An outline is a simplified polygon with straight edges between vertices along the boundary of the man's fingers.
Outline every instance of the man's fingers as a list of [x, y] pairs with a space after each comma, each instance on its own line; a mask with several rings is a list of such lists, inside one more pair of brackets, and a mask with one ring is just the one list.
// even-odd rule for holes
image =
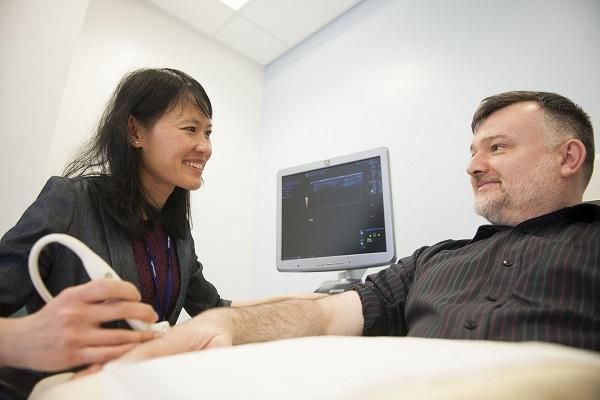
[[151, 358], [163, 356], [185, 352], [201, 350], [210, 348], [232, 346], [231, 338], [227, 335], [210, 333], [203, 335], [199, 335], [190, 327], [183, 324], [168, 331], [162, 336], [154, 340], [149, 341], [136, 347], [130, 352], [126, 354], [117, 361], [131, 362], [135, 362]]
[[138, 343], [130, 343], [114, 346], [91, 346], [80, 349], [79, 353], [80, 365], [89, 364], [104, 364], [122, 355], [138, 346]]
[[118, 362], [136, 362], [151, 358], [178, 353], [182, 351], [177, 344], [170, 340], [169, 340], [162, 337], [140, 345], [136, 347], [131, 351], [116, 361]]

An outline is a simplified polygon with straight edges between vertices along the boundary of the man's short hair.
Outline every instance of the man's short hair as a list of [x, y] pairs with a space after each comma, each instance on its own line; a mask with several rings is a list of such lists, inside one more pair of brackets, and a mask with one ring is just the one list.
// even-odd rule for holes
[[562, 135], [579, 139], [584, 145], [587, 153], [583, 168], [585, 187], [589, 183], [593, 170], [595, 153], [593, 128], [588, 114], [579, 106], [567, 98], [555, 93], [531, 91], [511, 91], [484, 98], [474, 115], [471, 126], [474, 135], [480, 126], [491, 114], [512, 104], [529, 101], [535, 101], [543, 111], [545, 115], [557, 128]]

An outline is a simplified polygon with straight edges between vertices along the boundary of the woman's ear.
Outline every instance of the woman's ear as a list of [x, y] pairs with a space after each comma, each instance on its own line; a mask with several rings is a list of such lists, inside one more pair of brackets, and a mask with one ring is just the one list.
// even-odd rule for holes
[[575, 139], [573, 138], [564, 143], [561, 147], [561, 175], [564, 179], [570, 177], [582, 171], [585, 159], [587, 154], [585, 146], [579, 139]]
[[143, 137], [142, 132], [143, 128], [137, 119], [131, 115], [130, 115], [128, 119], [128, 140], [132, 147], [137, 148], [141, 148], [143, 143]]

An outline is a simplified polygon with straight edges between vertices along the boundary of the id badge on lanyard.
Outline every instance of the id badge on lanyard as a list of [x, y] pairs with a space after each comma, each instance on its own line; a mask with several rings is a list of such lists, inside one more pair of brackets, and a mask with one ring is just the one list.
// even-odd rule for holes
[[154, 291], [154, 307], [159, 315], [159, 321], [166, 321], [173, 289], [172, 245], [172, 241], [169, 235], [167, 235], [167, 277], [164, 298], [161, 302], [157, 269], [157, 261], [155, 256], [152, 252], [149, 242], [144, 237], [145, 248], [149, 269], [151, 273]]

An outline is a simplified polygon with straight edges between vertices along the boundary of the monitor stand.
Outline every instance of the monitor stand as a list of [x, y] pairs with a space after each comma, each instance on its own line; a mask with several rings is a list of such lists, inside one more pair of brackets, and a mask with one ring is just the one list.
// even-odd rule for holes
[[354, 285], [362, 283], [362, 277], [366, 271], [366, 267], [365, 269], [359, 269], [347, 270], [339, 272], [337, 280], [332, 280], [323, 282], [319, 288], [314, 293], [322, 293], [333, 294], [340, 293]]

